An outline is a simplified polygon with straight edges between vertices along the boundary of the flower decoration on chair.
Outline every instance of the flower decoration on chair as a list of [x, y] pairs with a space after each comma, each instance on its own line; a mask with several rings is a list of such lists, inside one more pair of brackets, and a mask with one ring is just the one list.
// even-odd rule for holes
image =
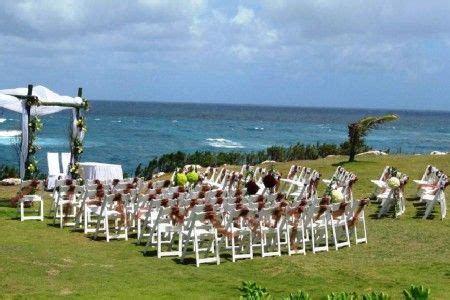
[[276, 169], [275, 171], [273, 164], [268, 172], [263, 178], [263, 183], [266, 188], [272, 190], [278, 183], [277, 174], [278, 176]]
[[331, 190], [331, 201], [334, 203], [338, 203], [343, 201], [344, 200], [344, 196], [341, 191], [337, 190], [333, 190], [332, 192]]
[[[259, 190], [259, 186], [258, 185], [254, 179], [253, 172], [250, 171], [249, 178], [250, 179], [246, 182], [245, 186], [247, 190], [247, 194], [251, 195], [255, 195]], [[247, 176], [246, 177], [247, 179]]]
[[184, 186], [188, 182], [188, 178], [187, 178], [186, 174], [180, 171], [175, 176], [175, 184], [178, 186]]
[[191, 169], [186, 175], [187, 181], [191, 184], [195, 185], [197, 184], [199, 180], [199, 176], [195, 169]]
[[393, 177], [389, 178], [387, 183], [389, 187], [389, 188], [394, 189], [395, 189], [399, 188], [401, 183], [400, 184], [400, 180], [396, 177]]

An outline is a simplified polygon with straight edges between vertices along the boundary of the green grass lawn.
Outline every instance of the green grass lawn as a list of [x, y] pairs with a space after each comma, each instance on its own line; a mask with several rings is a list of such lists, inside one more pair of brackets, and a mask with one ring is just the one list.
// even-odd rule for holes
[[[408, 198], [406, 214], [397, 219], [387, 218], [378, 220], [369, 216], [377, 212], [377, 204], [371, 204], [366, 215], [369, 243], [357, 245], [337, 251], [313, 254], [309, 251], [306, 256], [256, 257], [252, 260], [245, 260], [232, 263], [227, 256], [223, 256], [221, 265], [202, 265], [197, 269], [194, 264], [180, 264], [177, 259], [142, 255], [143, 246], [136, 245], [134, 237], [127, 241], [93, 241], [79, 232], [72, 232], [69, 228], [61, 229], [50, 226], [50, 220], [21, 222], [16, 219], [15, 210], [9, 207], [9, 200], [18, 188], [0, 187], [0, 295], [4, 297], [52, 297], [62, 296], [90, 298], [94, 297], [183, 298], [238, 298], [241, 281], [252, 280], [265, 287], [278, 298], [298, 289], [304, 289], [317, 300], [334, 291], [354, 291], [361, 293], [372, 291], [385, 291], [395, 299], [402, 297], [402, 290], [412, 284], [422, 284], [431, 288], [433, 299], [450, 299], [450, 219], [441, 221], [437, 212], [434, 219], [424, 220], [415, 216], [420, 208], [414, 205], [415, 184], [410, 182], [406, 189]], [[410, 156], [364, 157], [357, 162], [345, 164], [345, 168], [356, 173], [359, 179], [354, 188], [355, 197], [360, 198], [368, 195], [374, 190], [369, 180], [378, 178], [385, 165], [394, 166], [414, 179], [422, 177], [426, 164], [430, 163], [450, 174], [450, 155], [442, 156]], [[316, 168], [324, 178], [330, 177], [336, 166], [345, 157], [335, 157], [313, 161], [301, 161], [295, 163]], [[286, 173], [291, 163], [276, 164], [278, 169]], [[447, 189], [447, 200], [450, 195]]]

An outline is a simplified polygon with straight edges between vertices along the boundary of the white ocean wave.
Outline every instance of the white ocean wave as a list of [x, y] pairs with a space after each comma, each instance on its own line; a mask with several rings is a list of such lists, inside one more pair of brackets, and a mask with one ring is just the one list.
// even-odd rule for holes
[[8, 138], [17, 136], [21, 135], [21, 131], [17, 130], [5, 130], [1, 131], [0, 129], [0, 138]]
[[98, 118], [93, 119], [96, 121], [100, 121], [102, 119]]
[[234, 141], [222, 138], [207, 138], [206, 140], [208, 145], [212, 147], [219, 148], [243, 148], [245, 147], [241, 144], [237, 142], [234, 142]]
[[254, 130], [264, 130], [264, 127], [254, 127]]
[[110, 122], [117, 123], [121, 123], [123, 121], [119, 120], [116, 120], [118, 121], [112, 121]]
[[0, 123], [2, 123], [6, 121], [8, 119], [2, 118], [0, 118]]

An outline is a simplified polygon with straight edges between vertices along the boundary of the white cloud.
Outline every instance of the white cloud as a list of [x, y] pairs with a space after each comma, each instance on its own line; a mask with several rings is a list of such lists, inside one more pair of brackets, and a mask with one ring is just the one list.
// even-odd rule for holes
[[256, 4], [236, 5], [228, 2], [218, 3], [199, 0], [141, 0], [133, 1], [111, 0], [38, 0], [5, 0], [0, 2], [0, 55], [3, 67], [18, 68], [24, 73], [31, 68], [43, 70], [57, 64], [53, 72], [57, 75], [80, 65], [95, 72], [108, 74], [116, 71], [155, 72], [163, 70], [196, 70], [223, 74], [241, 68], [281, 69], [286, 76], [298, 77], [305, 74], [324, 72], [360, 72], [366, 74], [396, 73], [400, 76], [418, 77], [439, 71], [449, 54], [433, 57], [433, 49], [427, 50], [430, 45], [449, 45], [450, 37], [450, 1], [400, 0], [396, 1], [378, 0], [313, 1], [269, 0]]
[[253, 10], [239, 5], [237, 13], [231, 20], [232, 23], [239, 25], [246, 25], [250, 24], [253, 21], [255, 14]]
[[238, 44], [236, 45], [232, 45], [230, 48], [231, 52], [237, 56], [240, 60], [245, 61], [250, 61], [254, 55], [258, 52], [257, 49], [246, 46], [242, 44]]

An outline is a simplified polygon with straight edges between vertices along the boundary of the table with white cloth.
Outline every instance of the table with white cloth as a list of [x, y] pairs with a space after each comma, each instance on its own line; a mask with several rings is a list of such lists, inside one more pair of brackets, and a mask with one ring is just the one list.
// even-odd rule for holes
[[82, 162], [84, 163], [79, 163], [80, 167], [81, 175], [84, 180], [92, 180], [96, 179], [104, 181], [110, 181], [116, 179], [123, 180], [123, 175], [122, 166], [120, 165], [102, 163], [92, 162]]

